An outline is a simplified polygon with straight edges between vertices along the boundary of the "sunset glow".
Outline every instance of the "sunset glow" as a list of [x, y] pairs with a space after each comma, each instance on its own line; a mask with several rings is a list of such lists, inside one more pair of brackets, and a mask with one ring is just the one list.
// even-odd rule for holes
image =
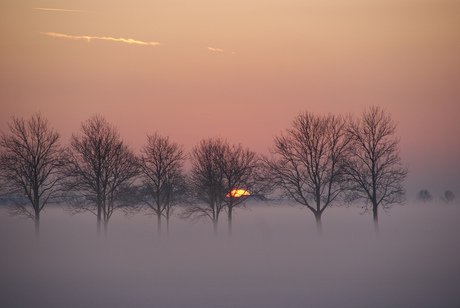
[[460, 29], [460, 0], [11, 0], [0, 1], [0, 307], [82, 307], [86, 308], [163, 307], [185, 308], [228, 307], [460, 307], [460, 243]]
[[251, 194], [245, 190], [239, 189], [237, 190], [232, 190], [231, 193], [227, 194], [226, 197], [230, 197], [230, 195], [234, 197], [248, 196]]
[[2, 22], [0, 48], [0, 130], [5, 131], [12, 116], [28, 117], [39, 111], [61, 135], [63, 144], [67, 144], [71, 135], [77, 132], [81, 122], [98, 113], [120, 129], [120, 133], [136, 152], [144, 145], [146, 135], [157, 131], [190, 150], [203, 138], [219, 136], [248, 147], [258, 153], [268, 155], [274, 136], [288, 128], [293, 118], [302, 110], [320, 114], [359, 114], [369, 105], [377, 105], [389, 111], [398, 124], [398, 135], [401, 139], [401, 157], [411, 165], [407, 183], [408, 195], [430, 186], [440, 194], [445, 190], [460, 186], [460, 144], [452, 141], [460, 130], [460, 89], [458, 85], [460, 66], [460, 2], [451, 0], [347, 1], [326, 0], [222, 1], [99, 1], [40, 1], [3, 1], [0, 12]]

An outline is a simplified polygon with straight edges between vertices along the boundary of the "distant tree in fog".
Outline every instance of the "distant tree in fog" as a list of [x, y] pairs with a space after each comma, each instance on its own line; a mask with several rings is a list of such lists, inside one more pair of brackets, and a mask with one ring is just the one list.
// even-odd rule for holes
[[268, 179], [274, 183], [283, 190], [285, 195], [305, 206], [315, 215], [318, 233], [321, 233], [321, 218], [323, 213], [333, 202], [338, 200], [344, 191], [346, 185], [343, 166], [347, 156], [347, 148], [350, 138], [346, 133], [347, 123], [342, 116], [327, 115], [319, 116], [307, 112], [298, 115], [294, 120], [291, 128], [284, 134], [274, 139], [275, 144], [271, 151], [271, 158], [264, 158], [264, 162], [269, 174]]
[[[263, 186], [258, 183], [256, 179], [260, 168], [256, 153], [248, 149], [244, 149], [241, 144], [235, 145], [231, 145], [227, 141], [220, 138], [210, 138], [201, 141], [191, 152], [192, 169], [189, 184], [190, 190], [195, 201], [188, 205], [184, 209], [183, 216], [188, 217], [192, 216], [209, 218], [213, 221], [214, 229], [216, 233], [220, 213], [225, 209], [228, 215], [228, 229], [230, 235], [232, 231], [232, 214], [234, 209], [242, 204], [250, 196], [251, 192], [255, 194], [259, 192]], [[250, 195], [235, 193], [238, 189], [249, 193]]]
[[[214, 139], [216, 150], [216, 154], [214, 158], [219, 169], [222, 175], [223, 192], [225, 195], [223, 199], [225, 204], [228, 220], [228, 233], [232, 234], [232, 220], [233, 210], [244, 202], [250, 195], [259, 193], [262, 186], [257, 181], [260, 165], [258, 162], [258, 157], [256, 153], [246, 148], [246, 149], [240, 144], [236, 145], [234, 144], [230, 145], [226, 140], [218, 139]], [[249, 193], [249, 195], [236, 193], [239, 189]]]
[[453, 192], [449, 190], [447, 190], [443, 193], [445, 194], [440, 198], [445, 202], [448, 203], [454, 200], [455, 198], [455, 196]]
[[156, 214], [158, 223], [158, 233], [161, 234], [161, 219], [163, 215], [166, 219], [167, 225], [167, 232], [169, 232], [169, 220], [173, 212], [173, 206], [180, 202], [180, 197], [184, 195], [185, 187], [185, 176], [183, 168], [185, 157], [183, 147], [169, 140], [169, 137], [163, 137], [156, 133], [148, 136], [147, 143], [141, 150], [141, 155], [139, 163], [142, 179], [142, 191], [141, 200]]
[[8, 124], [10, 134], [2, 133], [0, 140], [0, 173], [2, 180], [2, 190], [4, 194], [20, 196], [24, 201], [16, 198], [15, 206], [10, 210], [12, 214], [24, 215], [35, 221], [35, 229], [37, 236], [39, 231], [40, 214], [45, 205], [55, 200], [60, 189], [60, 181], [62, 177], [60, 170], [62, 166], [64, 151], [60, 144], [60, 135], [50, 127], [48, 120], [42, 117], [39, 112], [27, 120], [13, 117], [12, 122]]
[[66, 167], [66, 172], [68, 176], [67, 188], [79, 194], [84, 194], [82, 198], [73, 203], [73, 212], [88, 211], [97, 216], [98, 233], [102, 223], [106, 232], [109, 220], [115, 210], [125, 207], [127, 201], [126, 194], [130, 194], [132, 190], [132, 184], [138, 174], [137, 160], [134, 154], [121, 139], [117, 128], [108, 123], [102, 116], [96, 115], [90, 118], [81, 125], [81, 134], [72, 134]]
[[197, 146], [192, 149], [191, 154], [191, 160], [192, 166], [189, 185], [190, 193], [192, 194], [193, 200], [184, 208], [183, 217], [198, 217], [209, 218], [213, 222], [214, 232], [216, 232], [220, 214], [224, 209], [225, 205], [224, 201], [225, 195], [225, 189], [223, 183], [223, 175], [221, 170], [216, 162], [216, 157], [218, 150], [218, 142], [214, 139], [207, 139], [201, 141]]
[[397, 124], [391, 119], [391, 115], [379, 107], [373, 106], [364, 111], [360, 119], [351, 119], [348, 129], [348, 133], [351, 139], [350, 148], [350, 159], [347, 160], [346, 171], [349, 178], [350, 200], [364, 200], [366, 203], [366, 209], [372, 210], [375, 229], [378, 233], [378, 208], [388, 209], [394, 204], [402, 204], [405, 200], [405, 192], [403, 184], [408, 172], [407, 167], [403, 165], [399, 154], [399, 139], [395, 136]]
[[426, 202], [432, 200], [432, 196], [430, 192], [426, 189], [423, 189], [419, 191], [416, 196], [416, 199], [425, 203]]

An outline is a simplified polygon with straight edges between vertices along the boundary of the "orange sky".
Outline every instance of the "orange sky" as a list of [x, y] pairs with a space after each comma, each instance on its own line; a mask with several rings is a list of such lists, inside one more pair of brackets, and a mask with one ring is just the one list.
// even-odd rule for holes
[[145, 143], [147, 133], [159, 132], [184, 145], [188, 150], [204, 137], [220, 135], [265, 154], [274, 136], [289, 126], [294, 116], [302, 110], [324, 113], [360, 113], [365, 106], [375, 104], [387, 108], [399, 123], [403, 159], [410, 164], [409, 183], [413, 189], [429, 188], [437, 195], [450, 188], [460, 197], [460, 25], [460, 2], [437, 0], [377, 0], [373, 1], [311, 0], [218, 0], [211, 0], [29, 1], [6, 0], [0, 3], [0, 129], [4, 130], [12, 116], [29, 116], [39, 110], [62, 135], [65, 144], [81, 123], [94, 113], [99, 113], [118, 126], [123, 137], [137, 150]]

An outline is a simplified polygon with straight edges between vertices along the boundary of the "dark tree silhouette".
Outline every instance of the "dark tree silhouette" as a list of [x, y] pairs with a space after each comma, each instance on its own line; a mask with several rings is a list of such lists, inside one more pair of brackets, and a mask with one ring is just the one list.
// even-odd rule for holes
[[97, 228], [99, 233], [102, 222], [106, 233], [108, 222], [115, 210], [126, 206], [125, 194], [130, 193], [132, 184], [138, 174], [137, 160], [134, 154], [121, 139], [116, 127], [112, 126], [101, 116], [96, 115], [81, 124], [81, 134], [73, 134], [71, 138], [68, 159], [66, 166], [66, 170], [69, 180], [67, 184], [68, 189], [83, 194], [84, 197], [74, 202], [71, 211], [75, 212], [88, 211], [97, 216]]
[[244, 202], [251, 195], [237, 194], [237, 190], [243, 190], [251, 194], [255, 194], [259, 193], [262, 187], [257, 181], [260, 167], [257, 154], [251, 150], [243, 148], [241, 144], [236, 145], [234, 144], [230, 145], [226, 140], [219, 139], [215, 139], [216, 151], [215, 159], [222, 175], [222, 179], [225, 197], [224, 200], [228, 216], [228, 233], [232, 234], [232, 220], [233, 210]]
[[405, 200], [405, 192], [403, 184], [408, 172], [407, 167], [403, 165], [399, 154], [399, 139], [395, 137], [397, 124], [391, 119], [390, 114], [378, 107], [372, 106], [364, 111], [360, 119], [350, 119], [348, 132], [352, 140], [350, 148], [351, 155], [347, 165], [346, 170], [350, 180], [350, 200], [364, 200], [366, 204], [364, 209], [369, 210], [368, 206], [370, 206], [373, 214], [374, 225], [376, 233], [378, 233], [378, 210], [379, 206], [385, 210], [389, 209], [394, 204], [403, 204]]
[[8, 124], [10, 134], [2, 133], [0, 140], [1, 151], [0, 156], [0, 168], [3, 185], [2, 189], [5, 194], [20, 196], [27, 201], [22, 202], [16, 198], [15, 206], [11, 209], [11, 213], [23, 215], [35, 221], [35, 230], [38, 237], [39, 231], [40, 214], [46, 204], [55, 200], [60, 189], [60, 182], [63, 174], [59, 172], [63, 162], [64, 149], [60, 146], [60, 135], [50, 127], [48, 122], [39, 112], [26, 121], [22, 118], [13, 117], [12, 122]]
[[185, 190], [185, 176], [183, 168], [185, 157], [183, 147], [169, 140], [169, 137], [163, 137], [156, 133], [147, 137], [147, 144], [141, 149], [140, 168], [142, 176], [143, 186], [142, 200], [156, 214], [158, 223], [158, 234], [161, 234], [161, 217], [165, 216], [167, 225], [167, 233], [169, 233], [169, 220], [173, 212], [173, 206], [178, 203]]
[[425, 203], [426, 202], [432, 200], [433, 198], [430, 192], [426, 189], [423, 189], [419, 191], [416, 196], [416, 199]]
[[455, 196], [453, 192], [449, 190], [447, 190], [443, 193], [445, 194], [440, 198], [445, 202], [448, 203], [454, 200], [455, 198]]
[[265, 165], [268, 171], [269, 179], [283, 190], [286, 196], [307, 207], [315, 216], [318, 234], [321, 234], [321, 217], [326, 208], [339, 198], [344, 190], [343, 163], [346, 158], [349, 139], [346, 133], [346, 122], [343, 117], [331, 115], [318, 116], [307, 112], [298, 115], [293, 121], [292, 128], [287, 130], [285, 134], [274, 138], [275, 145], [270, 151], [272, 155], [271, 158], [264, 158]]
[[216, 233], [220, 214], [223, 210], [225, 206], [225, 197], [224, 176], [219, 166], [216, 161], [216, 156], [218, 155], [220, 142], [219, 139], [211, 139], [201, 140], [199, 144], [191, 150], [191, 162], [192, 166], [189, 187], [189, 193], [191, 193], [194, 201], [187, 205], [184, 209], [182, 216], [187, 218], [193, 216], [200, 218], [209, 218], [213, 222], [214, 232]]
[[244, 149], [242, 145], [231, 145], [225, 140], [218, 138], [209, 138], [211, 139], [202, 140], [199, 145], [192, 150], [192, 166], [190, 184], [190, 189], [198, 202], [186, 207], [184, 213], [186, 217], [193, 215], [199, 217], [208, 217], [213, 221], [214, 229], [216, 233], [219, 216], [223, 209], [227, 209], [228, 219], [228, 229], [230, 235], [232, 231], [232, 220], [233, 210], [244, 203], [244, 201], [251, 195], [242, 195], [234, 192], [238, 190], [243, 190], [249, 192], [249, 194], [259, 192], [263, 186], [257, 183], [256, 179], [260, 168], [256, 153], [248, 149]]

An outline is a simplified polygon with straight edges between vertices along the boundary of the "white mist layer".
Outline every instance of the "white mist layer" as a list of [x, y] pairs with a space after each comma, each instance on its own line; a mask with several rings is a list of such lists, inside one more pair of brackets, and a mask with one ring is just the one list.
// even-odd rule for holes
[[323, 217], [323, 235], [318, 238], [313, 214], [300, 206], [252, 204], [248, 205], [249, 210], [237, 209], [231, 238], [227, 233], [226, 216], [222, 215], [217, 236], [213, 234], [212, 224], [202, 221], [194, 223], [175, 218], [171, 222], [169, 238], [165, 231], [159, 237], [156, 232], [156, 218], [138, 214], [128, 219], [121, 214], [115, 215], [110, 222], [107, 235], [96, 236], [96, 218], [90, 214], [70, 216], [60, 207], [50, 207], [42, 214], [40, 240], [36, 241], [33, 222], [7, 216], [5, 209], [0, 211], [0, 287], [1, 291], [0, 306], [7, 307], [397, 307], [460, 306], [460, 294], [456, 291], [460, 281], [459, 243], [460, 225], [460, 204], [456, 202], [451, 204], [411, 204], [393, 207], [389, 215], [380, 212], [380, 235], [375, 237], [371, 215], [360, 215], [360, 209], [341, 207], [327, 209]]

